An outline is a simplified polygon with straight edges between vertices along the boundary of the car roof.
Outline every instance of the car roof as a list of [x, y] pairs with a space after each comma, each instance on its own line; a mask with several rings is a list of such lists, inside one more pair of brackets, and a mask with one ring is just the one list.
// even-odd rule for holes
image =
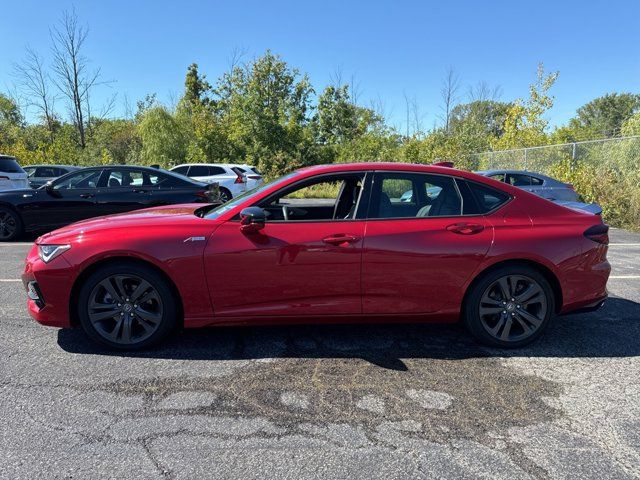
[[466, 177], [474, 174], [464, 171], [449, 167], [431, 165], [395, 162], [363, 162], [359, 163], [351, 163], [337, 164], [319, 165], [300, 168], [298, 171], [308, 173], [326, 173], [342, 171], [371, 170], [394, 171], [403, 171], [452, 175], [456, 175]]
[[217, 163], [201, 163], [195, 162], [197, 163], [185, 163], [174, 166], [172, 169], [174, 168], [186, 166], [208, 166], [229, 167], [233, 167], [238, 166], [236, 167], [248, 166], [244, 164], [239, 164]]
[[67, 168], [77, 170], [82, 168], [84, 167], [74, 165], [54, 164], [34, 164], [32, 165], [26, 165], [22, 167], [25, 168], [31, 168], [48, 167], [63, 168]]

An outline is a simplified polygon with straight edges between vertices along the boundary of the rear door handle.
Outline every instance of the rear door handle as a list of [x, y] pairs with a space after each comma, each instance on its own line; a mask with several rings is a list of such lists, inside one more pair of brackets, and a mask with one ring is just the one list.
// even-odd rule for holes
[[87, 199], [88, 198], [93, 198], [94, 196], [94, 194], [90, 194], [89, 193], [85, 194], [80, 194], [80, 197], [83, 198]]
[[476, 234], [482, 232], [484, 229], [484, 225], [473, 223], [461, 222], [459, 223], [451, 224], [446, 227], [447, 230], [457, 234], [468, 235]]
[[147, 190], [141, 189], [134, 189], [133, 192], [135, 193], [139, 193], [144, 194], [142, 193], [147, 193]]
[[337, 234], [331, 235], [323, 238], [323, 242], [328, 244], [335, 245], [350, 244], [358, 241], [360, 237], [350, 234]]

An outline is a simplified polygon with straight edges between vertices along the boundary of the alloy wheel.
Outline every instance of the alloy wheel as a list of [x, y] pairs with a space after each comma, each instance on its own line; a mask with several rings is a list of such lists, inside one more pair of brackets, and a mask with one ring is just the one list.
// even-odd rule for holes
[[14, 236], [18, 226], [17, 222], [15, 218], [10, 212], [4, 211], [0, 211], [0, 239], [5, 240], [12, 238]]
[[224, 190], [220, 190], [219, 194], [219, 198], [221, 202], [225, 203], [231, 200], [231, 196], [228, 192]]
[[503, 342], [515, 342], [523, 340], [534, 334], [543, 325], [547, 312], [547, 296], [541, 285], [533, 279], [524, 275], [506, 275], [491, 283], [482, 295], [478, 311], [482, 325], [491, 336]]
[[99, 335], [108, 341], [122, 345], [131, 345], [144, 341], [156, 332], [162, 323], [163, 315], [163, 303], [158, 291], [149, 282], [138, 276], [126, 274], [127, 275], [110, 275], [96, 285], [89, 295], [88, 307], [88, 318]]

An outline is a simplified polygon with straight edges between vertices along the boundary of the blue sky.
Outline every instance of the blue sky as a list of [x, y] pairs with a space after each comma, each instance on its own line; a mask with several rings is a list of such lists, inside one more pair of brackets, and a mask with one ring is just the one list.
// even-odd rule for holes
[[244, 49], [248, 59], [269, 49], [281, 55], [289, 64], [307, 73], [318, 91], [340, 70], [345, 80], [356, 79], [361, 103], [380, 100], [391, 123], [404, 129], [405, 94], [417, 101], [424, 126], [429, 127], [438, 121], [442, 78], [450, 66], [458, 73], [462, 87], [459, 95], [464, 98], [467, 86], [482, 81], [501, 88], [503, 101], [526, 96], [538, 62], [543, 61], [547, 69], [561, 71], [555, 90], [556, 104], [548, 119], [554, 124], [564, 123], [584, 103], [607, 92], [640, 92], [640, 0], [599, 2], [591, 1], [421, 1], [357, 2], [325, 0], [321, 2], [241, 1], [218, 2], [172, 1], [22, 1], [3, 3], [3, 39], [0, 51], [0, 90], [6, 90], [12, 86], [11, 65], [22, 58], [26, 44], [49, 58], [49, 27], [59, 20], [62, 10], [75, 7], [81, 21], [90, 28], [86, 54], [102, 70], [104, 78], [116, 80], [111, 87], [102, 89], [96, 97], [99, 102], [118, 92], [117, 114], [122, 113], [125, 95], [133, 103], [148, 93], [155, 93], [164, 102], [180, 95], [187, 66], [195, 61], [212, 81], [226, 69], [232, 50]]

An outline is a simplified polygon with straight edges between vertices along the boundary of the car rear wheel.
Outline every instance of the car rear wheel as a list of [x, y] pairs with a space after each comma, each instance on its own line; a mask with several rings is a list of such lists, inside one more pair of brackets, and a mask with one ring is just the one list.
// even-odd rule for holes
[[141, 265], [120, 262], [97, 270], [86, 280], [79, 293], [78, 312], [81, 325], [88, 336], [97, 342], [112, 348], [133, 350], [148, 347], [164, 339], [175, 328], [178, 311], [173, 294], [166, 280], [153, 269]]
[[519, 266], [515, 265], [497, 269], [486, 274], [473, 286], [464, 306], [464, 321], [470, 332], [481, 342], [492, 347], [514, 348], [526, 345], [537, 339], [548, 325], [555, 309], [554, 295], [549, 282], [539, 271], [525, 265]]
[[219, 197], [221, 202], [225, 203], [231, 200], [232, 199], [232, 195], [230, 191], [228, 189], [221, 187], [219, 190]]
[[0, 207], [0, 241], [9, 241], [14, 240], [22, 234], [23, 228], [22, 222], [19, 215], [11, 209], [4, 207]]

